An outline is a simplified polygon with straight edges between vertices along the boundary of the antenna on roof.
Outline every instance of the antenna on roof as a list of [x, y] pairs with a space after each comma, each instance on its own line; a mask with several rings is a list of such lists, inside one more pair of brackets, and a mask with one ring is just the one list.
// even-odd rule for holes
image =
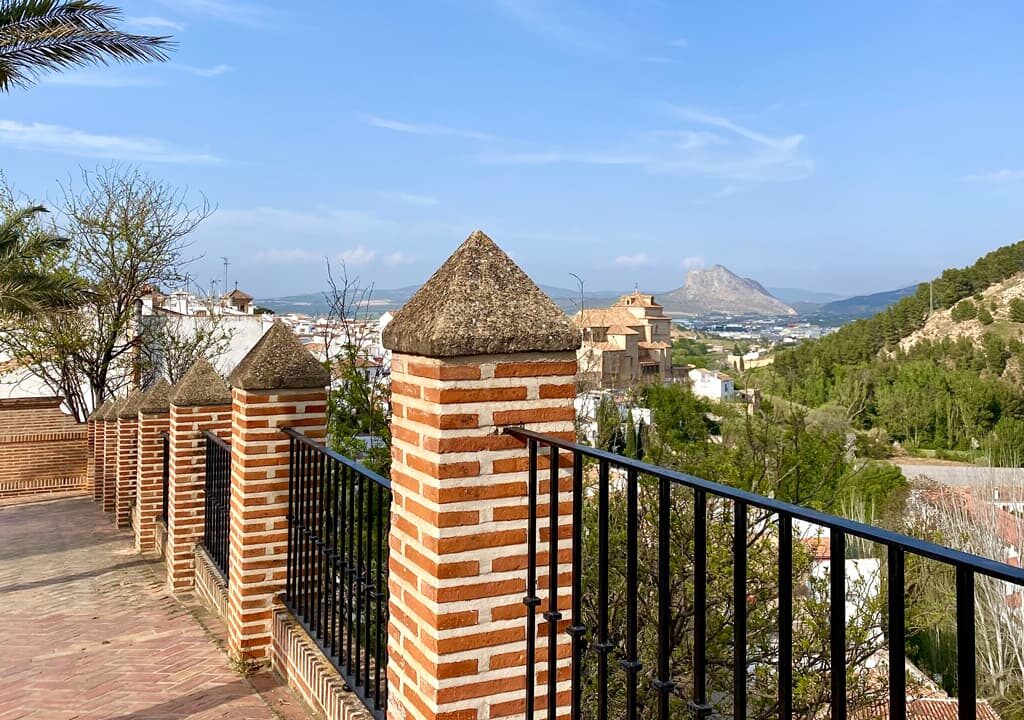
[[230, 264], [228, 256], [221, 256], [223, 263], [223, 270], [224, 274], [223, 287], [226, 293], [228, 285], [228, 269]]

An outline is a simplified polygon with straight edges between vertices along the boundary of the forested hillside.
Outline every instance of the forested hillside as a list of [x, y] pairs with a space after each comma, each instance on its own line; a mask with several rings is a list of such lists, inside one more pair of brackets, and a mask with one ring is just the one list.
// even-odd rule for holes
[[[827, 405], [844, 412], [854, 429], [883, 429], [894, 439], [913, 446], [946, 450], [980, 448], [988, 450], [995, 461], [1019, 460], [1024, 454], [1024, 391], [1021, 384], [1021, 369], [1024, 364], [1024, 346], [1019, 339], [1024, 326], [1024, 301], [1014, 301], [1001, 308], [989, 288], [1003, 282], [1010, 293], [1019, 296], [1024, 280], [1024, 241], [990, 252], [968, 268], [945, 270], [941, 276], [872, 318], [856, 321], [826, 337], [778, 354], [772, 373], [764, 379], [771, 391], [813, 408]], [[940, 333], [919, 332], [928, 324], [931, 302], [944, 323], [975, 322], [975, 330], [954, 340]], [[901, 342], [913, 335], [914, 342]]]

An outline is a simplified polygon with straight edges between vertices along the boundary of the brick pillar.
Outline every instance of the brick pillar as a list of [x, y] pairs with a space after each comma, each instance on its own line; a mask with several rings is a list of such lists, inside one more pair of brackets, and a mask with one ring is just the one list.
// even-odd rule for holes
[[190, 592], [194, 585], [194, 547], [203, 539], [205, 516], [205, 441], [201, 433], [207, 429], [227, 440], [231, 427], [231, 393], [226, 383], [206, 360], [199, 360], [180, 381], [170, 399], [169, 427], [170, 461], [167, 537], [165, 554], [168, 561], [168, 585], [174, 593]]
[[229, 376], [233, 397], [231, 507], [229, 559], [228, 646], [231, 657], [248, 660], [264, 660], [270, 655], [273, 598], [283, 590], [286, 581], [289, 475], [289, 439], [279, 430], [287, 426], [321, 441], [326, 433], [326, 389], [331, 378], [323, 366], [306, 350], [286, 326], [277, 321]]
[[120, 529], [129, 528], [131, 521], [131, 512], [135, 499], [135, 489], [137, 466], [138, 405], [142, 395], [142, 391], [137, 391], [126, 399], [119, 409], [116, 422], [117, 428], [117, 450], [114, 518], [115, 526]]
[[[505, 426], [518, 425], [567, 439], [573, 438], [576, 355], [580, 335], [568, 319], [488, 237], [475, 232], [399, 312], [384, 333], [384, 345], [392, 350], [392, 519], [390, 539], [389, 717], [423, 720], [526, 718], [526, 608], [528, 453], [522, 443], [500, 433]], [[547, 475], [541, 472], [536, 595], [541, 600], [535, 632], [537, 651], [534, 667], [538, 709], [546, 708], [547, 628], [541, 614], [548, 608]], [[558, 606], [563, 612], [571, 608], [571, 460], [561, 463]], [[559, 718], [568, 713], [570, 668], [567, 617], [560, 622], [558, 641]], [[538, 467], [547, 466], [543, 452]]]
[[89, 433], [88, 437], [89, 447], [89, 456], [87, 472], [88, 482], [93, 499], [102, 505], [104, 484], [104, 469], [105, 415], [112, 401], [108, 399], [92, 412], [88, 419]]
[[146, 392], [139, 405], [138, 424], [138, 447], [137, 484], [135, 514], [135, 529], [136, 549], [140, 552], [150, 552], [155, 550], [155, 528], [163, 508], [163, 433], [168, 431], [171, 387], [167, 381], [162, 378]]
[[125, 400], [121, 398], [113, 401], [105, 415], [104, 428], [104, 458], [103, 507], [104, 511], [113, 515], [115, 511], [115, 505], [117, 474], [118, 442], [118, 414]]

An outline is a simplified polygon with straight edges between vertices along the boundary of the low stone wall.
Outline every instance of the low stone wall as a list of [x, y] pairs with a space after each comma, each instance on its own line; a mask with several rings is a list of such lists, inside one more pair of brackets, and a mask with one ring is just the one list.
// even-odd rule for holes
[[202, 546], [197, 544], [195, 548], [195, 592], [197, 597], [214, 613], [222, 619], [227, 619], [228, 590], [226, 580], [216, 567]]
[[286, 607], [278, 601], [273, 611], [272, 629], [271, 660], [274, 669], [303, 699], [314, 710], [333, 720], [372, 720], [371, 716], [359, 700], [347, 687], [345, 681]]
[[88, 435], [86, 426], [60, 410], [61, 398], [0, 399], [0, 498], [40, 494], [62, 493], [87, 490]]

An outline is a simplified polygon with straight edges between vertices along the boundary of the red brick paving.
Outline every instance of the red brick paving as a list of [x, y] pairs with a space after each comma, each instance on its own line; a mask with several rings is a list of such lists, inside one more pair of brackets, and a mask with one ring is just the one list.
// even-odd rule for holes
[[259, 695], [249, 680], [231, 670], [226, 656], [191, 612], [166, 591], [156, 565], [135, 553], [128, 533], [116, 530], [94, 502], [84, 497], [51, 502], [0, 506], [0, 720], [27, 718], [53, 720], [158, 720], [227, 718], [245, 720], [306, 717], [303, 704], [266, 672], [258, 682], [267, 697]]

